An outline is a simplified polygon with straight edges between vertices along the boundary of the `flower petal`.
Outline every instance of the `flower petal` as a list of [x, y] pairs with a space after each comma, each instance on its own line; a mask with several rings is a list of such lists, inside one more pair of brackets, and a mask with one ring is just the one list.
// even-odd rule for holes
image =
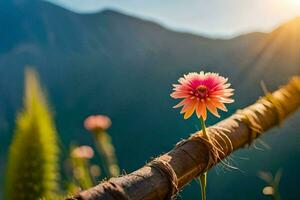
[[186, 104], [190, 103], [191, 100], [189, 99], [185, 99], [183, 100], [179, 103], [176, 105], [172, 107], [174, 108], [178, 108], [185, 105]]
[[172, 93], [171, 94], [170, 96], [176, 99], [179, 98], [186, 98], [190, 96], [189, 94], [182, 92], [178, 92], [176, 91]]
[[223, 111], [227, 112], [228, 111], [225, 105], [217, 100], [212, 99], [212, 101], [211, 101], [214, 105], [216, 107]]
[[185, 112], [184, 117], [184, 119], [188, 119], [193, 113], [195, 110], [195, 105], [193, 105], [193, 107]]
[[206, 105], [209, 111], [213, 114], [219, 118], [220, 116], [216, 108], [212, 103], [212, 102], [208, 100], [207, 102], [206, 100]]
[[205, 107], [203, 110], [202, 108], [202, 116], [205, 121], [207, 117], [207, 112]]
[[190, 101], [188, 103], [184, 105], [180, 113], [181, 113], [181, 114], [186, 112], [191, 109], [195, 106], [195, 101], [197, 100], [193, 100], [187, 99]]

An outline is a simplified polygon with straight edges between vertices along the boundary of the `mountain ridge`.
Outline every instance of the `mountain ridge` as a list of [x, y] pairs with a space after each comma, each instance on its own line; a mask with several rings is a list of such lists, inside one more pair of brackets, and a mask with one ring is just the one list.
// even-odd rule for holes
[[[45, 1], [39, 2], [37, 0], [35, 4], [24, 2], [26, 1], [20, 1], [24, 3], [15, 5], [14, 9], [18, 9], [22, 14], [21, 10], [31, 9], [34, 14], [35, 9], [43, 9], [46, 11], [50, 9], [52, 13], [57, 12], [58, 16], [62, 13], [68, 17], [72, 19], [73, 18], [83, 18], [83, 20], [87, 20], [92, 17], [93, 18], [102, 18], [109, 17], [115, 20], [130, 20], [136, 22], [146, 23], [149, 25], [155, 26], [159, 29], [163, 29], [169, 31], [174, 32], [174, 30], [171, 30], [157, 23], [150, 20], [141, 19], [112, 9], [107, 9], [100, 11], [96, 13], [84, 14], [79, 14], [62, 7], [60, 7], [50, 2]], [[182, 34], [186, 35], [190, 37], [194, 37], [212, 40], [216, 40], [225, 41], [239, 39], [252, 35], [252, 37], [261, 37], [267, 33], [263, 33], [253, 32], [247, 33], [231, 38], [227, 39], [217, 38], [211, 38], [210, 36], [186, 32], [177, 32], [178, 34]], [[297, 17], [284, 24], [285, 27], [289, 22], [295, 22], [299, 21], [300, 17]], [[44, 18], [47, 12], [37, 17], [35, 18]], [[278, 30], [283, 26], [279, 26], [271, 32]], [[46, 40], [48, 36], [44, 36], [44, 38], [40, 38], [40, 40]], [[3, 18], [8, 18], [10, 15], [2, 17]], [[9, 31], [8, 35], [14, 31]], [[3, 12], [7, 14], [9, 12]], [[20, 29], [19, 32], [23, 32]], [[7, 39], [3, 40], [7, 42]], [[4, 7], [3, 11], [6, 8]]]

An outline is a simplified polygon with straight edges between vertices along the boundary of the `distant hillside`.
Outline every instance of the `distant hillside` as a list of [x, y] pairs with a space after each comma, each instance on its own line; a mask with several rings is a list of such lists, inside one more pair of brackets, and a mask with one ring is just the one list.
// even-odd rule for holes
[[[90, 135], [82, 129], [82, 120], [90, 114], [103, 113], [112, 117], [113, 125], [110, 132], [116, 145], [121, 167], [130, 172], [144, 164], [145, 160], [171, 148], [175, 142], [196, 130], [197, 119], [184, 121], [177, 110], [171, 108], [176, 102], [169, 97], [171, 86], [183, 73], [202, 70], [218, 72], [230, 78], [236, 93], [236, 103], [230, 107], [230, 113], [222, 113], [223, 117], [227, 116], [237, 109], [254, 101], [262, 94], [259, 83], [263, 79], [270, 89], [274, 89], [279, 85], [286, 82], [289, 76], [300, 73], [300, 18], [295, 19], [279, 27], [270, 33], [251, 33], [228, 40], [212, 39], [190, 34], [171, 31], [157, 24], [110, 10], [94, 14], [76, 14], [46, 2], [35, 0], [30, 1], [15, 0], [13, 1], [0, 1], [0, 128], [1, 158], [6, 153], [11, 137], [15, 116], [21, 106], [23, 90], [23, 70], [26, 65], [34, 65], [40, 74], [55, 113], [58, 130], [65, 145], [75, 140], [86, 144], [91, 143]], [[210, 199], [219, 199], [223, 191], [222, 199], [253, 199], [261, 193], [257, 186], [255, 174], [260, 168], [273, 169], [283, 166], [285, 175], [290, 182], [285, 184], [286, 199], [296, 199], [293, 175], [299, 165], [299, 154], [293, 159], [289, 157], [300, 142], [294, 139], [300, 129], [299, 114], [288, 122], [289, 126], [284, 126], [281, 131], [283, 136], [274, 136], [266, 139], [270, 144], [274, 144], [274, 150], [266, 152], [245, 153], [253, 160], [244, 162], [244, 166], [251, 165], [253, 169], [248, 170], [251, 177], [245, 177], [237, 172], [228, 177], [211, 175], [213, 180], [225, 183], [251, 179], [255, 183], [247, 188], [252, 194], [228, 194], [228, 188], [220, 183], [219, 188], [220, 194], [212, 192], [213, 188], [209, 189]], [[270, 159], [268, 164], [259, 162], [267, 157], [276, 157], [277, 161]], [[192, 191], [182, 195], [190, 200], [196, 192]], [[6, 160], [2, 159], [0, 165], [2, 170]], [[280, 151], [276, 149], [276, 145], [282, 147]], [[214, 123], [216, 118], [209, 122]]]

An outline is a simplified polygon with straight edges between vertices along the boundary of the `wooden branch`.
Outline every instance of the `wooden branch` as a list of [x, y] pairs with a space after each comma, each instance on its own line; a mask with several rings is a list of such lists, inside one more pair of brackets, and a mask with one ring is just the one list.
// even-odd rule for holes
[[[208, 128], [210, 136], [215, 139], [221, 145], [222, 151], [218, 156], [217, 162], [223, 159], [235, 150], [243, 147], [251, 142], [251, 140], [259, 136], [271, 128], [281, 123], [289, 115], [295, 111], [300, 105], [300, 75], [291, 79], [289, 83], [273, 93], [269, 93], [265, 97], [261, 98], [254, 104], [249, 106], [244, 109], [239, 111], [228, 118]], [[147, 165], [129, 174], [117, 178], [113, 178], [90, 189], [81, 192], [73, 197], [69, 198], [75, 200], [115, 200], [119, 199], [142, 200], [164, 200], [172, 188], [171, 184], [170, 177], [158, 169], [152, 166]], [[167, 162], [168, 166], [171, 166], [177, 176], [178, 184], [179, 189], [188, 183], [194, 178], [217, 163], [210, 162], [211, 148], [208, 148], [208, 145], [194, 138], [201, 136], [201, 132], [197, 132], [184, 142], [174, 148], [174, 149], [158, 158], [159, 160]]]

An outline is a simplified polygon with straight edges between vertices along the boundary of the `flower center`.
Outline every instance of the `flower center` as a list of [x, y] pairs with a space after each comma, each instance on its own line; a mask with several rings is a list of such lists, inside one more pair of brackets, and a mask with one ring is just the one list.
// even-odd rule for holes
[[208, 97], [208, 89], [207, 87], [203, 85], [199, 85], [196, 89], [194, 93], [194, 95], [198, 98], [202, 99]]

